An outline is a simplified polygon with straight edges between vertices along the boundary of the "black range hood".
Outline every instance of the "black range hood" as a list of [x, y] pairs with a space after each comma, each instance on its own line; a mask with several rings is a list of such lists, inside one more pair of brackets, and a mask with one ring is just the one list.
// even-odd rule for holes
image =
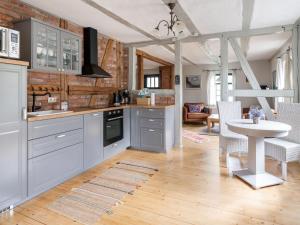
[[86, 27], [88, 28], [84, 28], [84, 64], [82, 68], [82, 76], [94, 78], [109, 78], [112, 76], [98, 65], [98, 45], [97, 30], [90, 27]]

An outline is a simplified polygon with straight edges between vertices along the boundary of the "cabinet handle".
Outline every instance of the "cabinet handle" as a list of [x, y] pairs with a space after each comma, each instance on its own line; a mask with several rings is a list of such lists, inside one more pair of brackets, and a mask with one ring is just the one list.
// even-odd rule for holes
[[101, 115], [96, 113], [94, 114], [93, 115], [93, 116], [97, 116]]
[[67, 135], [62, 134], [64, 135], [58, 135], [57, 138], [62, 138], [66, 136]]
[[150, 132], [154, 132], [156, 130], [151, 129], [147, 130]]
[[24, 107], [22, 109], [22, 120], [25, 121], [27, 120], [27, 109], [28, 108]]
[[149, 122], [154, 122], [156, 120], [152, 119], [149, 119]]
[[106, 128], [110, 128], [112, 127], [108, 125], [107, 127], [106, 125]]

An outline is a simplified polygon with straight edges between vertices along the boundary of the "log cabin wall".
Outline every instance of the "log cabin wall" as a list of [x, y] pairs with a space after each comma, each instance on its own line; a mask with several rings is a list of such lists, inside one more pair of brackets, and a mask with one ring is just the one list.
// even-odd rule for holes
[[[41, 106], [42, 110], [59, 109], [61, 100], [67, 100], [71, 108], [77, 107], [100, 106], [107, 106], [111, 101], [112, 93], [108, 92], [100, 95], [96, 95], [93, 97], [87, 93], [82, 95], [68, 95], [67, 89], [69, 85], [91, 86], [110, 87], [120, 89], [128, 88], [128, 50], [124, 48], [122, 43], [108, 38], [100, 34], [98, 36], [98, 51], [99, 64], [111, 74], [112, 78], [97, 79], [93, 78], [86, 78], [73, 75], [67, 75], [63, 72], [59, 73], [49, 73], [28, 71], [28, 85], [48, 85], [59, 86], [61, 87], [61, 91], [52, 95], [58, 99], [57, 103], [52, 104], [48, 104], [47, 97], [37, 97], [37, 105]], [[16, 21], [26, 19], [32, 17], [58, 27], [65, 29], [83, 36], [83, 27], [69, 21], [64, 20], [39, 9], [33, 7], [23, 3], [18, 0], [0, 0], [0, 26], [13, 28], [13, 22]], [[28, 97], [28, 108], [31, 109], [32, 103], [32, 97], [29, 92]]]

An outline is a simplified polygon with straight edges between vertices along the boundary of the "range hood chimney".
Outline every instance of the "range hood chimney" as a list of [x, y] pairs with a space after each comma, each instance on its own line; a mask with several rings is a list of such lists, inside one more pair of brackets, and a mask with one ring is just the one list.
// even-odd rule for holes
[[84, 28], [84, 64], [82, 68], [82, 76], [94, 78], [109, 78], [112, 76], [98, 65], [98, 45], [97, 30], [90, 27], [86, 27], [88, 28]]

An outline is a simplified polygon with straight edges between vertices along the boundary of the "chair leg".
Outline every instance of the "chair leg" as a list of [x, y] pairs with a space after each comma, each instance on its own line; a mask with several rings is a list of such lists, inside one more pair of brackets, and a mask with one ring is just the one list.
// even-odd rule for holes
[[282, 179], [286, 181], [287, 181], [287, 162], [282, 161], [281, 163], [282, 175]]
[[226, 154], [226, 165], [229, 177], [230, 176], [232, 176], [232, 172], [230, 164], [230, 155], [227, 151]]

